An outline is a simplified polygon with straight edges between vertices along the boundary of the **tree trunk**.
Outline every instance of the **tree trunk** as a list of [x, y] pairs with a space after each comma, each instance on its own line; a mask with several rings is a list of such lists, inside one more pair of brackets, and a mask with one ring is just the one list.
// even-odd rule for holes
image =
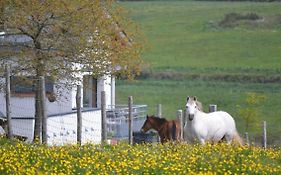
[[42, 130], [42, 114], [41, 116], [42, 112], [40, 102], [40, 91], [39, 76], [36, 76], [36, 79], [34, 83], [35, 83], [35, 120], [34, 137], [34, 141], [40, 141]]
[[[38, 58], [37, 62], [35, 79], [33, 83], [35, 84], [35, 117], [34, 136], [34, 141], [39, 141], [41, 144], [42, 138], [42, 125], [43, 113], [40, 98], [41, 100], [41, 96], [40, 89], [43, 89], [39, 86], [41, 86], [40, 81], [40, 77], [43, 76], [44, 76], [44, 67], [43, 60], [39, 51], [36, 53], [36, 54]], [[35, 45], [36, 46], [38, 50], [41, 49], [40, 43], [36, 42]]]

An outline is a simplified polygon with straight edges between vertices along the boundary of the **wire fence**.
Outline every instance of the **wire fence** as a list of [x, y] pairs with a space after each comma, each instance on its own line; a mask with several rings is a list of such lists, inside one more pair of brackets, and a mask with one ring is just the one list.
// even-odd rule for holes
[[[77, 86], [76, 103], [76, 108], [73, 110], [73, 102], [70, 100], [60, 100], [59, 98], [51, 102], [45, 95], [41, 95], [37, 100], [35, 94], [35, 89], [25, 88], [26, 87], [14, 83], [15, 89], [17, 89], [24, 94], [14, 92], [13, 97], [9, 91], [11, 87], [6, 77], [6, 81], [1, 81], [6, 85], [8, 82], [10, 88], [6, 89], [0, 93], [0, 118], [2, 131], [6, 131], [7, 136], [10, 131], [13, 136], [28, 142], [32, 142], [38, 133], [39, 141], [51, 145], [60, 145], [76, 143], [84, 144], [89, 142], [94, 143], [101, 143], [113, 138], [122, 140], [131, 138], [128, 136], [133, 132], [139, 130], [145, 118], [146, 109], [146, 105], [123, 105], [107, 106], [104, 115], [101, 108], [82, 108], [81, 99], [81, 86]], [[40, 89], [40, 94], [45, 94], [46, 90], [43, 82]], [[32, 82], [39, 80], [35, 78], [29, 77]], [[39, 108], [40, 107], [39, 113], [46, 115], [37, 116]], [[103, 107], [106, 103], [105, 101], [101, 101]], [[70, 90], [64, 94], [71, 94]], [[39, 126], [36, 122], [36, 119], [39, 120]], [[45, 81], [43, 77], [39, 81]], [[40, 129], [36, 134], [36, 128]], [[103, 135], [107, 135], [110, 137], [103, 137]], [[6, 117], [9, 113], [10, 118]], [[39, 106], [35, 105], [39, 102]], [[102, 127], [105, 124], [106, 128]], [[7, 98], [9, 102], [7, 104]]]
[[[88, 142], [99, 143], [109, 140], [130, 140], [131, 135], [138, 132], [146, 119], [147, 109], [147, 105], [132, 105], [130, 109], [130, 105], [116, 105], [112, 106], [106, 106], [105, 120], [103, 121], [102, 110], [97, 108], [82, 108], [82, 125], [80, 126], [81, 130], [81, 144], [84, 144]], [[45, 110], [47, 114], [47, 130], [46, 134], [49, 145], [62, 145], [72, 143], [77, 143], [78, 132], [77, 111], [76, 109], [72, 109], [72, 102], [67, 102], [67, 100], [60, 100], [58, 99], [52, 103], [45, 99], [47, 106]], [[32, 142], [34, 138], [35, 118], [35, 104], [36, 100], [34, 96], [13, 96], [10, 100], [9, 106], [11, 119], [11, 125], [14, 136], [28, 142]], [[269, 122], [263, 123], [259, 126], [258, 133], [239, 133], [247, 144], [266, 147], [279, 146], [281, 145], [281, 138], [280, 129], [271, 130], [273, 124]], [[7, 94], [5, 91], [0, 94], [0, 123], [2, 127], [0, 133], [7, 130], [5, 120], [7, 120]], [[158, 105], [157, 111], [157, 115], [161, 117], [162, 112], [161, 105]], [[216, 110], [216, 106], [209, 107]], [[104, 121], [106, 128], [102, 128]], [[106, 137], [102, 138], [104, 132]], [[42, 139], [42, 134], [39, 138]]]
[[[48, 126], [47, 136], [49, 145], [60, 145], [77, 143], [77, 120], [76, 109], [71, 112], [66, 113], [64, 112], [59, 112], [56, 114], [49, 115], [47, 120]], [[12, 103], [12, 108], [11, 112], [13, 133], [15, 137], [19, 138], [28, 142], [32, 142], [34, 137], [34, 115], [33, 111], [34, 101], [30, 100], [31, 101], [26, 101], [25, 105], [17, 105]], [[107, 138], [109, 140], [127, 140], [129, 136], [129, 109], [127, 105], [117, 105], [113, 106], [108, 106], [106, 113], [106, 126]], [[101, 143], [101, 113], [100, 109], [83, 109], [82, 116], [82, 145], [89, 142], [94, 143]], [[273, 133], [267, 128], [271, 128], [272, 124], [267, 122], [265, 126], [263, 122], [259, 126], [259, 134], [250, 132], [246, 133], [240, 132], [240, 135], [247, 144], [255, 146], [268, 147], [280, 146], [281, 135], [277, 133]], [[137, 135], [146, 118], [147, 110], [147, 105], [133, 105], [132, 109], [133, 113], [133, 131], [135, 135]], [[5, 103], [0, 103], [0, 118], [5, 120]], [[0, 128], [0, 133], [2, 133], [7, 128]], [[62, 104], [60, 104], [61, 108], [66, 107]], [[161, 114], [161, 109], [156, 111]], [[5, 98], [2, 94], [0, 98]], [[53, 112], [48, 109], [48, 113]], [[146, 136], [144, 135], [140, 137]]]
[[[129, 109], [127, 105], [113, 105], [115, 106], [110, 106], [110, 110], [107, 110], [107, 126], [108, 137], [111, 138], [120, 140], [121, 139], [123, 140], [129, 138]], [[133, 132], [139, 132], [146, 118], [147, 109], [147, 105], [134, 105], [132, 106], [133, 122]]]
[[[73, 98], [61, 100], [65, 96], [60, 96], [54, 100], [50, 101], [45, 95], [47, 92], [44, 76], [39, 78], [29, 77], [31, 82], [40, 81], [38, 89], [41, 95], [37, 96], [32, 84], [32, 88], [27, 90], [23, 90], [20, 84], [14, 83], [14, 88], [25, 93], [15, 93], [14, 91], [12, 98], [11, 95], [10, 77], [8, 71], [5, 72], [6, 77], [1, 79], [3, 87], [7, 87], [0, 93], [0, 120], [1, 132], [8, 135], [11, 133], [13, 137], [20, 138], [28, 142], [32, 142], [36, 138], [41, 142], [50, 145], [60, 145], [76, 143], [83, 144], [88, 143], [86, 142], [98, 143], [106, 142], [108, 138], [106, 134], [110, 135], [109, 139], [115, 138], [122, 139], [128, 139], [128, 136], [134, 131], [139, 130], [140, 126], [144, 120], [146, 109], [146, 105], [127, 105], [107, 106], [103, 109], [99, 108], [83, 108], [81, 102], [81, 86], [77, 85], [76, 102], [76, 106], [73, 110]], [[105, 106], [105, 91], [101, 91], [101, 107]], [[68, 90], [65, 94], [72, 95], [71, 90]], [[114, 114], [114, 120], [112, 117]]]
[[[56, 114], [48, 108], [48, 113], [53, 113], [47, 117], [47, 135], [48, 145], [57, 145], [72, 144], [77, 142], [77, 114], [75, 109], [71, 112], [59, 112]], [[12, 104], [11, 117], [12, 115], [12, 128], [14, 136], [19, 137], [28, 142], [32, 142], [34, 137], [34, 129], [35, 125], [34, 114], [34, 100], [30, 100], [25, 103], [25, 106], [16, 105]], [[107, 139], [112, 140], [128, 140], [129, 130], [128, 119], [129, 115], [128, 106], [124, 105], [109, 106], [106, 113], [107, 118], [106, 123], [106, 131], [108, 136]], [[87, 108], [82, 110], [82, 145], [89, 142], [94, 143], [101, 143], [101, 110], [96, 108], [96, 109]], [[133, 132], [139, 131], [145, 119], [147, 105], [133, 105]], [[7, 120], [4, 114], [6, 103], [0, 103], [0, 110], [2, 114], [1, 116], [2, 120]], [[61, 104], [60, 104], [61, 108], [65, 107]]]

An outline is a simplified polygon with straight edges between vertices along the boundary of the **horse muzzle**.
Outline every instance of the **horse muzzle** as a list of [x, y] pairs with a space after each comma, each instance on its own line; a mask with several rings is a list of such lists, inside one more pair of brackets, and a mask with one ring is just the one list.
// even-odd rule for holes
[[194, 114], [189, 114], [188, 116], [190, 121], [192, 121], [194, 118]]

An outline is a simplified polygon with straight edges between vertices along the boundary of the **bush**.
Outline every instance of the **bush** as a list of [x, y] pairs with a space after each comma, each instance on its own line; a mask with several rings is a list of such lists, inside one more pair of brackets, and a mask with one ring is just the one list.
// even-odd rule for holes
[[241, 20], [254, 21], [261, 19], [263, 18], [261, 17], [255, 13], [240, 14], [238, 13], [229, 13], [227, 14], [226, 14], [223, 20], [219, 22], [219, 26], [224, 27], [234, 27], [238, 25]]

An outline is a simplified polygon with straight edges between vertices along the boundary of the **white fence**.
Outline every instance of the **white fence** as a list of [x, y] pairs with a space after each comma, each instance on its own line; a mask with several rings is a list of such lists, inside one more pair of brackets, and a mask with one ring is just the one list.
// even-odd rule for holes
[[[47, 120], [47, 129], [48, 145], [59, 145], [72, 144], [77, 143], [77, 116], [76, 112], [72, 112], [74, 113], [64, 114], [66, 115], [61, 114], [57, 115], [49, 116]], [[90, 143], [101, 143], [101, 110], [94, 110], [82, 111], [82, 123], [81, 144]]]
[[[47, 138], [48, 136], [47, 143], [49, 145], [60, 145], [73, 144], [77, 142], [77, 115], [75, 110], [74, 112], [57, 114], [48, 116], [47, 121]], [[101, 110], [97, 109], [90, 109], [82, 111], [82, 144], [89, 143], [101, 143]], [[34, 118], [30, 117], [31, 118], [12, 118], [12, 126], [13, 134], [22, 137], [26, 138], [26, 142], [32, 142], [34, 137]]]

